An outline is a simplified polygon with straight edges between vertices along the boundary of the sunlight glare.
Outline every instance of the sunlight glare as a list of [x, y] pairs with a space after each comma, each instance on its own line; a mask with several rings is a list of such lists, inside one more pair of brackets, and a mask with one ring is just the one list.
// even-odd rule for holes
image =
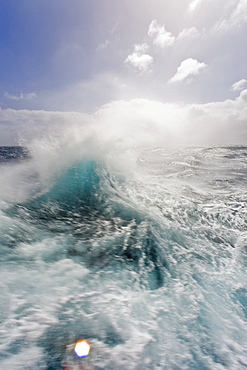
[[77, 356], [81, 358], [81, 357], [85, 357], [88, 356], [90, 349], [90, 344], [85, 340], [79, 340], [78, 342], [77, 340], [74, 350]]

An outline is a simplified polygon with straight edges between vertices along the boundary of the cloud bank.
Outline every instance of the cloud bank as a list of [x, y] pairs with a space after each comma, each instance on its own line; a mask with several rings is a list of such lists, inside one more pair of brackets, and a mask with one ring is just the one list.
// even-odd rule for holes
[[103, 106], [95, 114], [89, 115], [74, 112], [54, 112], [5, 109], [0, 111], [0, 130], [2, 136], [10, 129], [15, 131], [17, 141], [21, 139], [21, 143], [29, 143], [36, 140], [41, 141], [45, 138], [54, 141], [59, 140], [62, 146], [68, 145], [87, 149], [89, 144], [94, 143], [94, 148], [101, 148], [101, 153], [121, 147], [123, 151], [128, 149], [147, 146], [186, 145], [241, 145], [247, 143], [247, 90], [243, 90], [235, 100], [226, 100], [222, 102], [215, 102], [204, 104], [171, 104], [142, 99], [135, 99], [128, 101], [116, 101]]

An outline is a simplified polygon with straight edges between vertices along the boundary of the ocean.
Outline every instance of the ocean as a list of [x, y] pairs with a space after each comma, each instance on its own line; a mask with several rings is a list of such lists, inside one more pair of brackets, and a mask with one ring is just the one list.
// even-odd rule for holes
[[[247, 147], [240, 146], [226, 147], [138, 147], [120, 155], [113, 151], [110, 157], [85, 155], [85, 151], [68, 156], [66, 150], [48, 144], [38, 148], [0, 147], [0, 368], [12, 370], [66, 369], [149, 370], [222, 370], [247, 369], [247, 158]], [[74, 343], [85, 338], [92, 346], [88, 357], [78, 358], [74, 351]]]

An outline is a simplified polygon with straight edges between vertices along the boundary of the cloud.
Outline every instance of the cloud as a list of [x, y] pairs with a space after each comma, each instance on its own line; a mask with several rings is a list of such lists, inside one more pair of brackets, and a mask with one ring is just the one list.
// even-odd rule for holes
[[246, 85], [247, 81], [246, 79], [242, 79], [236, 82], [232, 85], [231, 90], [236, 91], [238, 91], [243, 90]]
[[189, 76], [194, 75], [198, 75], [200, 70], [204, 69], [206, 66], [207, 65], [203, 62], [198, 62], [196, 59], [190, 58], [187, 59], [181, 62], [181, 65], [177, 68], [177, 72], [176, 73], [169, 81], [170, 83], [183, 81], [184, 80]]
[[149, 26], [148, 32], [148, 36], [153, 37], [153, 44], [162, 48], [166, 47], [171, 46], [173, 45], [175, 41], [175, 38], [170, 31], [166, 31], [164, 26], [158, 24], [157, 20], [153, 20]]
[[18, 95], [13, 95], [7, 92], [6, 93], [5, 91], [4, 96], [12, 100], [29, 100], [37, 97], [38, 96], [34, 93], [29, 93], [25, 94], [22, 92]]
[[134, 51], [138, 53], [144, 53], [148, 51], [149, 47], [147, 43], [142, 43], [144, 44], [136, 44], [134, 47]]
[[164, 25], [162, 25], [158, 24], [157, 20], [153, 20], [149, 26], [148, 32], [148, 36], [152, 38], [153, 38], [153, 44], [161, 48], [170, 47], [174, 45], [177, 40], [188, 39], [195, 39], [200, 37], [200, 34], [196, 27], [185, 28], [179, 33], [177, 37], [176, 37], [170, 32], [165, 29]]
[[125, 62], [130, 64], [140, 71], [142, 72], [146, 72], [150, 70], [150, 67], [153, 62], [153, 57], [148, 54], [145, 54], [141, 52], [147, 50], [147, 45], [145, 44], [141, 44], [143, 45], [135, 45], [135, 51], [126, 58]]
[[240, 0], [237, 6], [231, 15], [230, 20], [234, 26], [242, 25], [243, 24], [247, 22], [247, 1], [245, 0]]
[[222, 19], [216, 23], [216, 24], [213, 29], [214, 32], [226, 32], [232, 30], [237, 30], [242, 27], [246, 22], [247, 24], [247, 0], [239, 0], [236, 6], [231, 13], [228, 19]]
[[184, 28], [179, 34], [177, 38], [177, 40], [186, 39], [186, 38], [195, 39], [200, 37], [200, 33], [199, 32], [196, 28], [197, 27], [192, 27], [190, 28]]

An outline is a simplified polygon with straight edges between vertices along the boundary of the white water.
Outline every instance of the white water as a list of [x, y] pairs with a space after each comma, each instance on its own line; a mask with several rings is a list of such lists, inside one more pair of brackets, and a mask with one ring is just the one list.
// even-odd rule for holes
[[[145, 149], [133, 156], [135, 175], [122, 163], [116, 173], [117, 158], [113, 156], [107, 165], [95, 167], [100, 180], [99, 188], [90, 178], [93, 197], [90, 201], [77, 209], [73, 205], [64, 217], [58, 212], [58, 200], [50, 198], [48, 211], [31, 202], [31, 206], [25, 203], [30, 193], [32, 199], [35, 191], [43, 194], [70, 165], [67, 161], [54, 176], [48, 176], [51, 166], [55, 169], [53, 160], [36, 169], [40, 177], [32, 176], [37, 158], [17, 165], [3, 165], [2, 170], [5, 175], [1, 180], [2, 198], [1, 226], [0, 313], [0, 363], [2, 369], [58, 369], [67, 361], [74, 370], [85, 360], [77, 360], [69, 348], [77, 339], [86, 338], [92, 343], [93, 350], [90, 356], [95, 369], [244, 369], [247, 365], [246, 296], [246, 169], [246, 148], [231, 148]], [[5, 184], [13, 184], [13, 176], [19, 185], [16, 193]], [[80, 176], [79, 168], [71, 184], [66, 182], [67, 191]], [[66, 155], [61, 151], [60, 164]], [[67, 204], [71, 201], [66, 192]]]

